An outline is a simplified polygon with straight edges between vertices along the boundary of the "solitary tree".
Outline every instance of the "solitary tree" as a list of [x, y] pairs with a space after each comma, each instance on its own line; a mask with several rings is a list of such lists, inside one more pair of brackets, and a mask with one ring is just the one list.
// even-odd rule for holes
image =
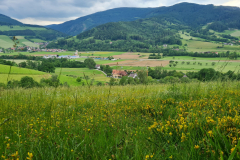
[[96, 64], [94, 60], [92, 58], [88, 58], [84, 60], [84, 64], [90, 69], [94, 69]]

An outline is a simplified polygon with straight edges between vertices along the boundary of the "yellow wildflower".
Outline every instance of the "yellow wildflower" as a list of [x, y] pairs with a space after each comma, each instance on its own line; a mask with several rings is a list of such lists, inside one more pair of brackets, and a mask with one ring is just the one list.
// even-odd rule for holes
[[33, 158], [33, 154], [28, 152], [28, 157], [27, 158], [28, 160], [32, 160]]
[[195, 149], [199, 149], [199, 145], [195, 145], [194, 147]]

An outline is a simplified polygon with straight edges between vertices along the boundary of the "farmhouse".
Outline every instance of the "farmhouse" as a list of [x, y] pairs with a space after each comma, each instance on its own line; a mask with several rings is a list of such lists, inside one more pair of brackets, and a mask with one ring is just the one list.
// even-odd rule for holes
[[163, 47], [167, 47], [167, 44], [163, 44]]
[[127, 72], [118, 70], [113, 70], [112, 73], [112, 77], [115, 78], [121, 78], [123, 76], [127, 76]]
[[96, 69], [100, 69], [100, 65], [96, 65], [95, 67]]
[[137, 77], [137, 73], [131, 73], [128, 77], [136, 78]]

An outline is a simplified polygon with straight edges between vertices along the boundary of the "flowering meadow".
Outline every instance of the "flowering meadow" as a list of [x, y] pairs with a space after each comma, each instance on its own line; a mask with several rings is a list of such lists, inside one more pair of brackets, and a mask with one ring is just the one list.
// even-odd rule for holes
[[215, 159], [225, 160], [240, 159], [240, 102], [240, 82], [210, 82], [203, 83], [151, 85], [88, 87], [43, 88], [4, 90], [0, 90], [0, 155], [2, 159], [16, 160], [19, 159], [38, 159], [42, 160], [53, 159], [81, 159], [88, 160], [93, 159], [110, 160], [120, 159], [125, 160], [129, 159], [146, 160], [172, 159], [177, 160], [203, 160]]

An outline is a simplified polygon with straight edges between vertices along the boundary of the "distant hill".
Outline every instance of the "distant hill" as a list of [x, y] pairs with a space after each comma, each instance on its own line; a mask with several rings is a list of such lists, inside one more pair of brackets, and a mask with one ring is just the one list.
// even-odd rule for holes
[[[133, 21], [123, 22], [125, 21], [117, 22], [111, 22], [94, 27], [83, 32], [74, 37], [66, 39], [62, 39], [51, 43], [46, 47], [51, 48], [59, 48], [71, 50], [77, 50], [88, 51], [92, 50], [101, 51], [117, 51], [150, 52], [160, 53], [167, 50], [162, 46], [175, 47], [170, 49], [172, 53], [181, 51], [183, 56], [188, 40], [192, 40], [190, 36], [205, 42], [224, 43], [232, 43], [239, 40], [239, 38], [221, 32], [225, 30], [231, 30], [240, 29], [240, 9], [235, 7], [218, 7], [211, 5], [200, 5], [188, 3], [182, 3], [169, 7], [162, 7], [150, 12], [145, 16], [149, 18], [139, 19]], [[179, 34], [189, 37], [184, 40]], [[218, 31], [217, 34], [212, 30]], [[228, 29], [230, 28], [236, 28], [234, 29]], [[222, 45], [217, 46], [221, 47]]]
[[20, 22], [9, 17], [2, 14], [0, 14], [0, 25], [22, 25], [24, 24]]
[[64, 23], [57, 25], [53, 25], [45, 26], [56, 30], [57, 30], [70, 35], [76, 35], [90, 29], [102, 24], [104, 24], [110, 22], [129, 21], [133, 21], [137, 19], [144, 18], [146, 17], [146, 15], [153, 11], [156, 8], [115, 8], [117, 9], [106, 10], [108, 11], [99, 12], [89, 15], [79, 18], [75, 20], [68, 21]]
[[7, 16], [0, 14], [0, 40], [1, 42], [0, 47], [5, 48], [9, 48], [7, 47], [12, 46], [12, 41], [10, 44], [9, 38], [10, 40], [12, 36], [21, 36], [25, 37], [21, 39], [26, 39], [25, 41], [31, 42], [50, 41], [54, 40], [60, 37], [66, 37], [67, 35], [58, 31], [48, 28], [42, 26], [25, 24], [22, 23]]
[[96, 13], [76, 19], [77, 20], [68, 21], [64, 23], [57, 25], [51, 25], [47, 27], [60, 31], [69, 35], [76, 35], [85, 31], [93, 28], [102, 24], [110, 22], [129, 21], [133, 21], [137, 19], [149, 18], [154, 17], [165, 17], [169, 19], [179, 20], [182, 24], [187, 25], [193, 27], [199, 27], [211, 22], [219, 22], [225, 23], [225, 27], [236, 28], [240, 28], [240, 8], [236, 7], [217, 6], [211, 5], [202, 5], [191, 3], [180, 3], [169, 7], [147, 8], [118, 8]]

